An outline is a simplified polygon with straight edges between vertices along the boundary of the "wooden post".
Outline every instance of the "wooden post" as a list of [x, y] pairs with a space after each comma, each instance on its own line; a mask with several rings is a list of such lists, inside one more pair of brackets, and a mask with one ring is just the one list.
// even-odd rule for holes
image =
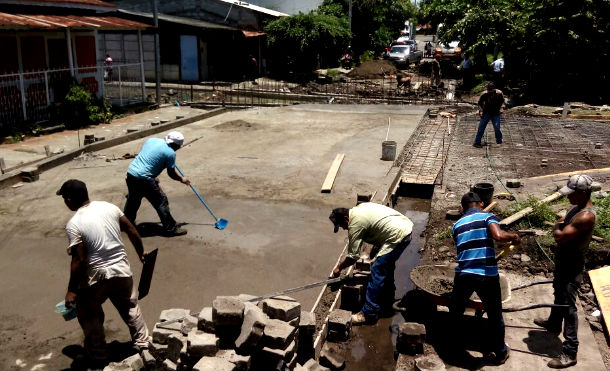
[[570, 105], [570, 103], [568, 102], [564, 102], [562, 114], [562, 120], [565, 120], [567, 117], [568, 112]]
[[3, 175], [5, 172], [6, 167], [5, 163], [4, 158], [0, 157], [0, 171]]
[[75, 71], [73, 55], [72, 43], [71, 36], [71, 32], [69, 27], [67, 27], [66, 30], [66, 36], [67, 46], [69, 66], [71, 75], [73, 78], [75, 75]]
[[143, 49], [143, 45], [142, 34], [140, 29], [138, 29], [138, 37], [139, 49], [140, 63], [141, 83], [142, 101], [145, 102], [146, 100], [146, 90], [145, 71], [144, 64]]

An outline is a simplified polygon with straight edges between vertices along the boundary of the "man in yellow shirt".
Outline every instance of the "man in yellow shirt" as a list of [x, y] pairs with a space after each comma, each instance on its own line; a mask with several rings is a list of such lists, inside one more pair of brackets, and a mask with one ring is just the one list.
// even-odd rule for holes
[[363, 242], [379, 247], [379, 251], [371, 267], [371, 276], [367, 287], [365, 304], [359, 313], [352, 315], [352, 323], [356, 325], [366, 323], [374, 323], [378, 318], [381, 311], [380, 299], [390, 296], [393, 300], [395, 291], [394, 280], [395, 263], [410, 242], [413, 223], [405, 216], [393, 209], [379, 204], [368, 202], [359, 205], [351, 209], [337, 208], [332, 211], [329, 218], [334, 223], [334, 232], [337, 233], [340, 227], [348, 231], [349, 243], [346, 256], [341, 260], [333, 270], [333, 277], [338, 277], [342, 270], [354, 264], [360, 257]]

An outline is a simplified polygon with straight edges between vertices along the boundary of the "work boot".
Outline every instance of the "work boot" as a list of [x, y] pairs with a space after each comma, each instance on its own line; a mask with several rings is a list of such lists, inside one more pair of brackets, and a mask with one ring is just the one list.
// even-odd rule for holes
[[548, 362], [548, 367], [553, 368], [565, 368], [570, 367], [577, 364], [577, 361], [576, 356], [570, 356], [562, 352], [558, 357]]
[[506, 347], [506, 351], [504, 352], [494, 352], [486, 354], [484, 358], [485, 358], [488, 363], [494, 365], [501, 365], [505, 363], [509, 357], [510, 355], [510, 349], [507, 345]]
[[536, 318], [533, 322], [537, 325], [545, 329], [550, 333], [556, 336], [560, 335], [561, 330], [556, 328], [552, 326], [548, 320], [545, 320], [540, 318]]
[[180, 227], [176, 227], [172, 230], [168, 231], [168, 235], [171, 237], [172, 236], [178, 236], [185, 235], [187, 234], [187, 230]]
[[353, 313], [351, 317], [352, 321], [352, 325], [358, 326], [359, 325], [368, 324], [372, 324], [376, 322], [376, 319], [368, 318], [361, 312], [354, 314]]
[[480, 143], [473, 143], [473, 147], [477, 148], [481, 148], [484, 146]]

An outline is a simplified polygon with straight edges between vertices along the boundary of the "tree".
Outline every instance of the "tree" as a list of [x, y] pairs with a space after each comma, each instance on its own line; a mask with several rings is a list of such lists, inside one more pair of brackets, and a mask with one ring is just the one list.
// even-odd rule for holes
[[340, 18], [334, 15], [311, 12], [306, 14], [302, 13], [292, 16], [279, 18], [270, 22], [264, 29], [268, 34], [267, 38], [277, 72], [309, 72], [320, 67], [335, 66], [343, 51], [348, 47], [351, 36], [347, 18]]

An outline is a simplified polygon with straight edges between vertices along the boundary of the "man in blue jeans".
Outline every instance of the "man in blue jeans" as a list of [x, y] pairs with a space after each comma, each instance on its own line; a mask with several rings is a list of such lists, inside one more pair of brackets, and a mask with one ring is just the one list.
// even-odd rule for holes
[[487, 86], [486, 92], [482, 94], [478, 102], [479, 107], [481, 108], [480, 112], [481, 118], [479, 122], [477, 132], [473, 146], [479, 148], [483, 147], [481, 141], [488, 123], [491, 119], [494, 129], [496, 143], [499, 144], [503, 143], [501, 128], [501, 110], [504, 103], [504, 97], [502, 91], [495, 88], [494, 82], [490, 82]]
[[371, 267], [371, 273], [366, 292], [365, 303], [361, 311], [356, 314], [352, 315], [352, 324], [357, 325], [367, 323], [374, 323], [378, 318], [382, 309], [382, 305], [393, 303], [395, 289], [394, 280], [395, 263], [410, 242], [413, 223], [398, 211], [382, 205], [370, 202], [365, 202], [351, 209], [337, 208], [332, 211], [329, 218], [334, 223], [334, 232], [337, 233], [340, 227], [348, 231], [349, 243], [346, 256], [333, 269], [333, 277], [338, 277], [342, 270], [352, 265], [359, 259], [363, 242], [379, 247], [379, 251]]
[[126, 181], [128, 189], [128, 194], [124, 209], [125, 216], [136, 226], [135, 220], [142, 198], [146, 198], [155, 209], [159, 216], [166, 234], [170, 236], [185, 235], [187, 231], [177, 226], [175, 221], [170, 213], [167, 197], [158, 184], [157, 176], [166, 168], [169, 177], [186, 185], [190, 185], [190, 181], [177, 173], [175, 167], [176, 151], [183, 145], [184, 137], [180, 132], [174, 131], [166, 135], [165, 139], [157, 138], [151, 138], [146, 141], [138, 154], [128, 167]]
[[472, 293], [476, 292], [482, 302], [487, 313], [490, 336], [488, 343], [492, 352], [485, 356], [494, 364], [499, 365], [505, 363], [509, 356], [509, 347], [504, 343], [505, 327], [502, 312], [501, 291], [493, 241], [520, 243], [520, 236], [514, 233], [508, 233], [500, 229], [498, 220], [495, 215], [482, 211], [483, 203], [478, 195], [472, 191], [464, 195], [461, 200], [461, 207], [464, 213], [462, 217], [452, 226], [452, 233], [457, 249], [457, 261], [458, 265], [455, 269], [454, 288], [451, 296], [450, 311], [453, 322], [457, 327], [455, 334], [460, 334], [467, 330], [461, 328], [461, 320], [467, 303]]

